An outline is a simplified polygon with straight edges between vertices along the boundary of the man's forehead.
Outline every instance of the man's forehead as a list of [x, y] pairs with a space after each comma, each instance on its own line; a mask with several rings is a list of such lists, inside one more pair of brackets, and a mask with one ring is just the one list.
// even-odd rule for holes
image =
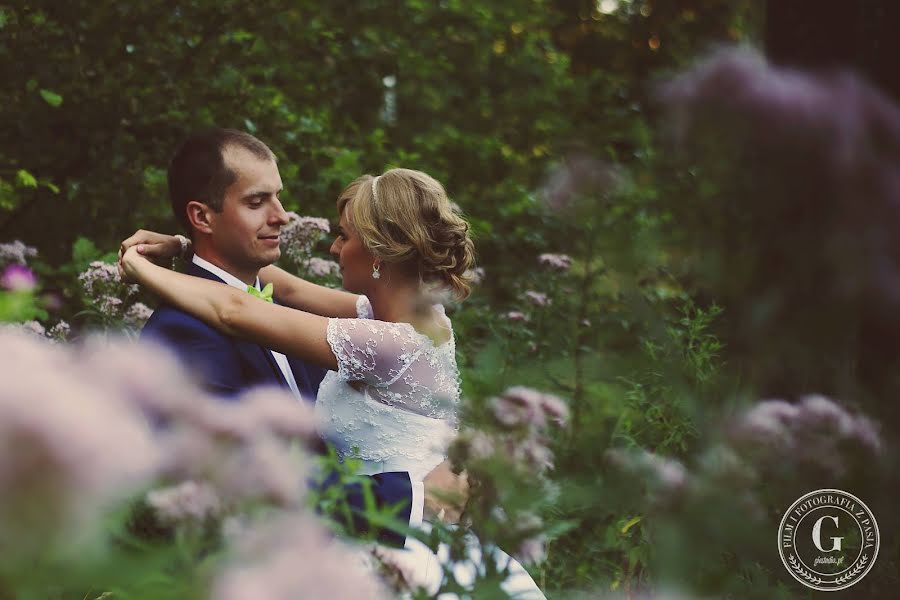
[[280, 185], [280, 176], [275, 162], [268, 158], [261, 157], [242, 147], [235, 145], [229, 145], [223, 151], [223, 162], [227, 168], [238, 175], [238, 181], [249, 177], [257, 181], [260, 175], [273, 178], [272, 185]]
[[262, 157], [239, 145], [233, 143], [225, 146], [222, 151], [223, 161], [228, 167], [237, 167], [250, 162], [271, 162], [271, 159], [267, 157]]

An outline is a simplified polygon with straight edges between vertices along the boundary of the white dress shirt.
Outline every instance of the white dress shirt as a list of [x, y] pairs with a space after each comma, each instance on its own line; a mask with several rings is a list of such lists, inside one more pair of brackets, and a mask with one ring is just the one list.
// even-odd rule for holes
[[[413, 481], [411, 485], [412, 489], [410, 527], [420, 527], [423, 521], [424, 513], [424, 483], [420, 481]], [[192, 258], [193, 263], [199, 267], [204, 269], [217, 276], [229, 285], [246, 292], [248, 286], [241, 280], [208, 261], [194, 254]], [[302, 402], [302, 397], [287, 359], [285, 355], [275, 351], [269, 350], [277, 363], [291, 391], [298, 400]], [[257, 276], [255, 287], [260, 291], [260, 283]]]

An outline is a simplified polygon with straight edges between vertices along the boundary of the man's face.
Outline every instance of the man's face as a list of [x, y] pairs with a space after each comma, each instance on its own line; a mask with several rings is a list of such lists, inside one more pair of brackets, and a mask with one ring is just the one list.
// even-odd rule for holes
[[288, 217], [279, 200], [282, 184], [276, 163], [272, 160], [260, 159], [241, 147], [229, 147], [224, 150], [225, 164], [236, 174], [236, 180], [226, 191], [221, 212], [210, 214], [211, 241], [217, 255], [225, 264], [221, 266], [240, 278], [255, 277], [258, 270], [276, 261], [280, 257], [279, 235], [281, 227], [288, 222]]

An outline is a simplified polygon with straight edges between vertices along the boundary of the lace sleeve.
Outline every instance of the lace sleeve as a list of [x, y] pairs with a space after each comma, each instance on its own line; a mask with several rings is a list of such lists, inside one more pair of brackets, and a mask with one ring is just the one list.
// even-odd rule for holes
[[351, 319], [329, 318], [327, 329], [327, 340], [337, 360], [339, 377], [346, 381], [362, 381], [377, 386], [386, 386], [395, 382], [416, 358], [423, 348], [423, 339], [409, 324], [390, 323], [368, 319]]
[[428, 337], [419, 333], [409, 324], [391, 323], [368, 319], [350, 319], [330, 318], [327, 327], [327, 340], [337, 360], [339, 378], [344, 381], [368, 383], [367, 396], [376, 401], [425, 416], [455, 421], [460, 394], [458, 370], [455, 359], [455, 345], [452, 339], [436, 348]]

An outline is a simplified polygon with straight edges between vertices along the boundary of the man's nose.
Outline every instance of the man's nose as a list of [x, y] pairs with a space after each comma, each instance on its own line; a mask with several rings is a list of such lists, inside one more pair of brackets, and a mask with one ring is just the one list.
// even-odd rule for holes
[[272, 224], [285, 225], [290, 221], [287, 213], [284, 209], [279, 199], [275, 198], [273, 205], [273, 209], [270, 215], [269, 223]]

